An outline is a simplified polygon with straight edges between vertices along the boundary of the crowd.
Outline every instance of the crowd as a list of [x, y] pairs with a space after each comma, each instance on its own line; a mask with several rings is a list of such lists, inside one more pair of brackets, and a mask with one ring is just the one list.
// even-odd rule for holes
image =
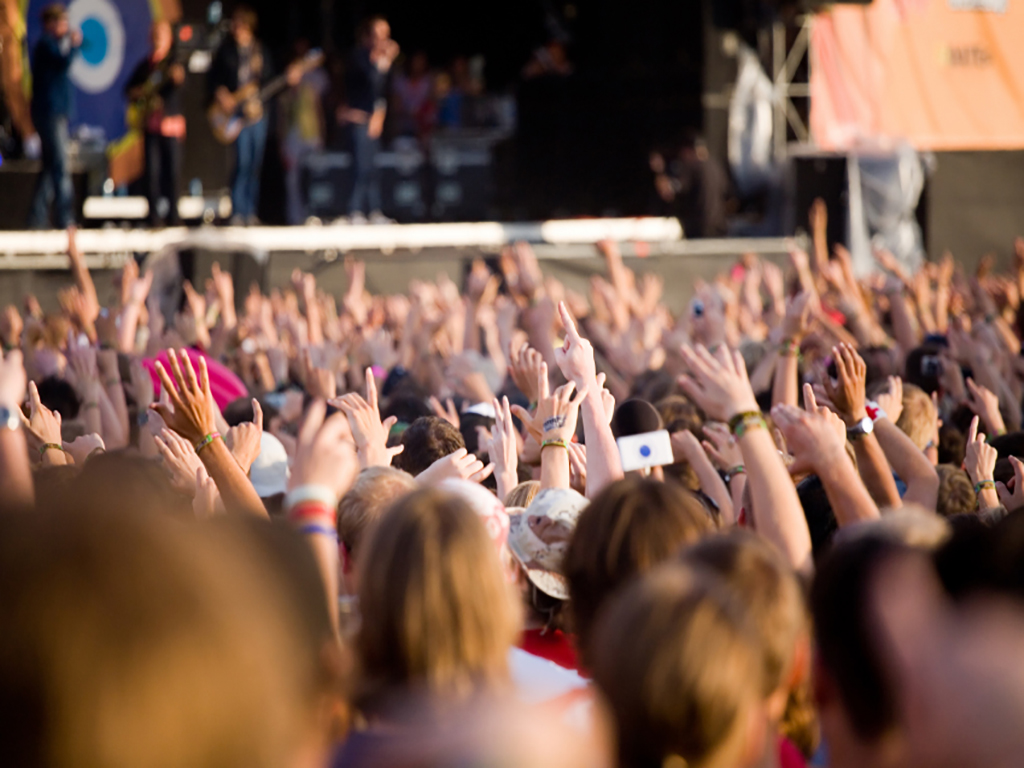
[[[687, 309], [676, 317], [665, 307], [661, 279], [629, 270], [612, 242], [598, 244], [607, 265], [584, 297], [544, 274], [528, 244], [509, 245], [493, 263], [475, 260], [459, 286], [444, 274], [395, 295], [371, 295], [360, 261], [347, 262], [348, 290], [337, 299], [319, 290], [313, 275], [295, 271], [291, 286], [237, 297], [231, 276], [215, 267], [206, 287], [185, 283], [182, 310], [165, 319], [146, 275], [131, 261], [103, 301], [69, 232], [71, 276], [57, 311], [43, 312], [33, 296], [0, 316], [0, 703], [9, 763], [21, 766], [647, 766], [1002, 766], [1018, 762], [1024, 685], [1017, 656], [1024, 637], [1021, 508], [1024, 504], [1020, 301], [1024, 286], [1024, 239], [1005, 275], [986, 259], [969, 275], [948, 255], [910, 275], [883, 252], [875, 275], [858, 278], [843, 247], [827, 250], [824, 205], [812, 208], [810, 253], [792, 245], [787, 269], [749, 253], [710, 283], [697, 282]], [[625, 436], [670, 433], [669, 463], [624, 473]]]

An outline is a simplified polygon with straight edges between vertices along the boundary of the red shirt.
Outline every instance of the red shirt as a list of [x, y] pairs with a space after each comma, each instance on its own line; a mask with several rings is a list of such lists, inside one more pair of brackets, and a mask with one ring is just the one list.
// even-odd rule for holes
[[781, 736], [778, 739], [778, 750], [779, 764], [780, 768], [806, 768], [807, 764], [803, 756], [792, 742], [786, 738]]
[[524, 631], [519, 646], [522, 650], [535, 656], [549, 660], [564, 668], [579, 671], [579, 664], [576, 652], [571, 636], [557, 629], [551, 630], [534, 629]]

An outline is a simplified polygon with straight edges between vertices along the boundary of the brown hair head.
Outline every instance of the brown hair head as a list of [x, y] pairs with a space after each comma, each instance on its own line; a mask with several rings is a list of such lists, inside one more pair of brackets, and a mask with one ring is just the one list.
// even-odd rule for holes
[[459, 497], [434, 490], [421, 490], [403, 498], [385, 513], [369, 538], [361, 563], [359, 595], [362, 621], [356, 645], [361, 662], [361, 703], [365, 710], [383, 705], [388, 694], [417, 689], [438, 697], [456, 700], [507, 682], [507, 654], [519, 626], [516, 600], [504, 578], [497, 552], [479, 516]]
[[566, 554], [563, 567], [570, 589], [570, 608], [581, 651], [586, 659], [592, 625], [604, 600], [629, 579], [668, 559], [712, 529], [708, 515], [698, 500], [679, 486], [650, 479], [632, 477], [620, 480], [605, 487], [582, 513]]
[[388, 466], [384, 467], [370, 467], [361, 471], [350, 489], [344, 494], [339, 502], [337, 524], [339, 539], [345, 546], [350, 557], [356, 557], [361, 548], [363, 540], [391, 503], [417, 488], [415, 481], [407, 472]]
[[396, 455], [393, 460], [393, 466], [415, 476], [427, 469], [436, 461], [466, 446], [462, 435], [459, 430], [446, 421], [435, 416], [425, 416], [416, 419], [402, 434], [401, 444], [405, 447], [402, 453]]
[[638, 579], [611, 600], [599, 619], [593, 647], [593, 673], [595, 682], [610, 704], [618, 729], [619, 765], [628, 768], [665, 765], [668, 758], [679, 756], [687, 766], [743, 766], [758, 749], [751, 726], [756, 723], [763, 688], [761, 655], [757, 638], [734, 599], [716, 578], [678, 563], [667, 563]]
[[809, 629], [807, 612], [800, 584], [795, 573], [778, 550], [757, 534], [739, 529], [706, 538], [686, 550], [683, 555], [684, 562], [713, 572], [729, 587], [739, 600], [761, 636], [764, 667], [765, 697], [769, 696], [786, 683], [798, 641]]
[[5, 719], [5, 761], [22, 766], [194, 766], [210, 768], [223, 765], [280, 766], [293, 762], [309, 713], [305, 703], [310, 681], [303, 679], [295, 618], [274, 579], [240, 538], [210, 537], [203, 527], [133, 510], [81, 512], [66, 510], [0, 519], [0, 626], [5, 627], [0, 649], [0, 709]]

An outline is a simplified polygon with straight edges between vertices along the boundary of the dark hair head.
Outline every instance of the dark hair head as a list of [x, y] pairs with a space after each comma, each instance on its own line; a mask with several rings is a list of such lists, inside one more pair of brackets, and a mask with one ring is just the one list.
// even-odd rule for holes
[[232, 19], [245, 26], [253, 33], [257, 32], [258, 18], [256, 11], [248, 5], [241, 4], [236, 6], [232, 14]]
[[404, 447], [403, 452], [394, 457], [393, 466], [415, 476], [421, 473], [438, 460], [466, 446], [460, 431], [446, 421], [436, 416], [425, 416], [416, 419], [402, 435], [401, 443]]
[[68, 421], [77, 417], [82, 404], [72, 385], [64, 379], [54, 376], [50, 376], [37, 383], [37, 387], [41, 403], [49, 409], [60, 414], [62, 421]]
[[861, 738], [875, 741], [896, 723], [896, 701], [892, 683], [886, 676], [877, 643], [878, 636], [872, 623], [869, 592], [874, 572], [891, 555], [906, 551], [907, 547], [892, 539], [881, 536], [866, 535], [838, 543], [820, 561], [811, 594], [811, 608], [821, 664], [835, 683], [843, 706], [854, 729]]
[[403, 431], [420, 417], [432, 415], [432, 411], [422, 397], [418, 395], [397, 393], [389, 398], [386, 404], [382, 408], [382, 420], [395, 415]]
[[[230, 428], [246, 422], [252, 422], [254, 418], [254, 410], [252, 406], [252, 398], [244, 395], [227, 404], [223, 410], [223, 417]], [[260, 405], [263, 412], [264, 425], [269, 424], [279, 413], [278, 409], [266, 402], [264, 398], [259, 398]]]
[[615, 437], [633, 435], [660, 430], [664, 428], [661, 416], [650, 402], [637, 398], [633, 398], [625, 401], [616, 408], [611, 423], [611, 427]]
[[44, 26], [55, 22], [67, 16], [67, 9], [62, 3], [52, 3], [45, 6], [42, 10], [41, 15], [41, 19]]
[[815, 560], [822, 556], [835, 533], [839, 528], [823, 485], [817, 475], [812, 475], [799, 482], [796, 487], [798, 495], [810, 533], [812, 542], [812, 549]]
[[566, 553], [563, 566], [570, 590], [570, 607], [580, 647], [586, 657], [593, 624], [601, 606], [610, 594], [636, 574], [644, 572], [676, 555], [683, 547], [694, 542], [713, 528], [704, 508], [694, 496], [679, 486], [631, 476], [606, 486], [582, 513]]
[[935, 345], [926, 344], [915, 348], [908, 353], [905, 361], [904, 382], [915, 385], [930, 395], [939, 389], [939, 368], [935, 367], [933, 359], [940, 355], [941, 349]]
[[471, 453], [478, 453], [479, 449], [479, 441], [477, 431], [477, 427], [484, 427], [489, 430], [493, 428], [495, 422], [494, 418], [480, 414], [470, 413], [464, 413], [460, 415], [460, 425], [459, 430], [462, 435], [467, 450]]

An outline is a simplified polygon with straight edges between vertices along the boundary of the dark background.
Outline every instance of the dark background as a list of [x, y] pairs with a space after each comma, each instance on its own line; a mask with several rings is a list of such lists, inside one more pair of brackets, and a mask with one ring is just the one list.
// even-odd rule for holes
[[[375, 12], [386, 16], [405, 55], [423, 49], [434, 68], [444, 67], [456, 56], [484, 55], [486, 90], [516, 95], [518, 120], [516, 135], [495, 148], [494, 177], [496, 213], [504, 219], [647, 213], [653, 204], [651, 178], [647, 160], [650, 149], [677, 141], [687, 129], [701, 130], [705, 12], [700, 0], [653, 1], [593, 0], [548, 3], [543, 0], [437, 0], [336, 3], [326, 0], [251, 0], [260, 18], [259, 34], [279, 64], [288, 60], [293, 41], [301, 36], [326, 50], [336, 72], [351, 49], [359, 22]], [[523, 81], [519, 74], [533, 51], [554, 34], [564, 37], [575, 72], [569, 77]], [[283, 219], [279, 177], [280, 165], [273, 139], [268, 144], [260, 217], [270, 222]], [[183, 21], [200, 24], [206, 17], [208, 2], [183, 0]], [[226, 2], [223, 11], [227, 18], [235, 4]], [[216, 158], [199, 157], [204, 169]], [[185, 180], [191, 177], [186, 156]]]

